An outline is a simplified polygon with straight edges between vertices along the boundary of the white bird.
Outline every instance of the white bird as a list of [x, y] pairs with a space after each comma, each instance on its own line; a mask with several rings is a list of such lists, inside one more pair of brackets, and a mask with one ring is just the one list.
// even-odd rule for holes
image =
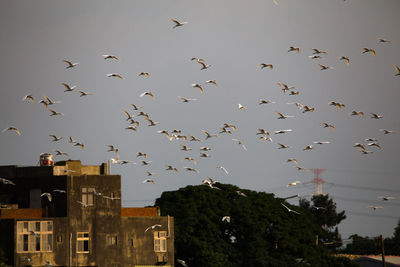
[[393, 66], [396, 72], [395, 76], [400, 76], [400, 69], [397, 65], [393, 64]]
[[314, 51], [313, 54], [329, 54], [325, 51], [324, 51], [314, 48], [312, 48], [310, 49]]
[[84, 144], [79, 142], [77, 142], [73, 145], [75, 146], [79, 146], [82, 151], [84, 148]]
[[354, 111], [354, 110], [349, 114], [352, 116], [356, 116], [361, 115], [359, 116], [364, 117], [364, 112], [360, 111]]
[[377, 38], [380, 43], [389, 43], [390, 45], [391, 41], [383, 38], [382, 38]]
[[200, 130], [206, 135], [206, 140], [212, 137], [217, 137], [217, 134], [211, 134], [204, 130]]
[[22, 101], [28, 100], [32, 102], [33, 104], [34, 102], [34, 97], [30, 94], [25, 95], [22, 99]]
[[65, 152], [59, 151], [61, 150], [55, 150], [57, 156], [58, 155], [69, 157], [69, 154]]
[[192, 87], [197, 88], [199, 89], [202, 94], [204, 92], [202, 86], [201, 85], [197, 83], [193, 83], [192, 86]]
[[270, 137], [263, 136], [259, 137], [260, 142], [261, 141], [263, 140], [266, 141], [273, 142], [272, 138]]
[[329, 144], [331, 142], [327, 141], [314, 141], [313, 143], [321, 145], [325, 144]]
[[178, 169], [177, 168], [172, 166], [173, 165], [166, 165], [167, 168], [164, 170], [171, 170], [177, 172], [178, 172]]
[[349, 57], [346, 56], [342, 56], [338, 59], [341, 60], [345, 60], [346, 64], [346, 65], [350, 65], [350, 61]]
[[177, 97], [183, 101], [181, 102], [187, 103], [191, 101], [195, 101], [199, 99], [189, 98], [187, 98], [179, 96]]
[[380, 150], [381, 150], [381, 146], [376, 142], [371, 142], [366, 144], [368, 145], [366, 146], [374, 146], [378, 148]]
[[78, 65], [80, 63], [72, 63], [72, 62], [67, 60], [63, 60], [63, 63], [64, 61], [67, 65], [68, 66], [65, 68], [69, 69], [67, 68], [72, 68]]
[[390, 200], [395, 199], [395, 197], [387, 196], [381, 196], [377, 197], [379, 198], [383, 201], [387, 201]]
[[288, 52], [295, 51], [297, 52], [295, 53], [299, 53], [300, 52], [300, 48], [292, 46], [290, 46]]
[[66, 193], [66, 190], [56, 189], [55, 189], [51, 191], [54, 191], [52, 192], [61, 193]]
[[190, 171], [194, 172], [199, 173], [199, 171], [193, 168], [189, 167], [185, 167], [183, 168], [187, 170], [185, 171]]
[[172, 27], [174, 28], [183, 26], [189, 22], [179, 22], [179, 21], [175, 19], [171, 19], [172, 23], [173, 21], [175, 25]]
[[322, 124], [324, 128], [330, 128], [335, 130], [336, 129], [334, 125], [332, 124], [328, 124], [330, 123], [323, 122]]
[[21, 136], [21, 132], [15, 127], [13, 126], [9, 126], [11, 127], [8, 127], [2, 130], [2, 132], [9, 131], [13, 131], [17, 133], [17, 134]]
[[69, 143], [76, 143], [76, 142], [72, 136], [69, 136]]
[[4, 184], [14, 185], [15, 187], [15, 183], [10, 180], [4, 178], [0, 178], [0, 182]]
[[42, 97], [47, 101], [47, 105], [51, 105], [61, 103], [61, 101], [52, 101], [49, 97], [45, 96]]
[[289, 187], [297, 185], [297, 184], [302, 182], [298, 181], [295, 181], [290, 183], [289, 183], [285, 186], [288, 187]]
[[150, 74], [147, 72], [141, 72], [137, 75], [140, 76], [146, 76], [144, 77], [149, 78]]
[[80, 93], [80, 97], [92, 95], [93, 95], [95, 94], [91, 92], [77, 91]]
[[229, 216], [226, 216], [222, 217], [222, 219], [223, 223], [224, 221], [228, 223], [230, 223], [231, 219], [231, 217]]
[[48, 201], [51, 202], [52, 200], [52, 195], [50, 193], [44, 192], [46, 193], [43, 193], [39, 196], [44, 197], [44, 196], [47, 197]]
[[288, 158], [286, 162], [293, 162], [297, 165], [299, 163], [297, 159], [293, 158], [289, 158], [289, 160]]
[[106, 199], [113, 200], [111, 201], [115, 200], [119, 200], [121, 198], [117, 197], [111, 197], [103, 195], [102, 197]]
[[286, 129], [284, 130], [279, 130], [274, 132], [274, 134], [283, 134], [293, 131], [292, 129]]
[[205, 62], [201, 61], [196, 61], [202, 66], [201, 70], [208, 69], [210, 66], [211, 68], [211, 65], [207, 65]]
[[192, 135], [188, 136], [190, 137], [190, 141], [192, 141], [201, 142], [201, 140]]
[[281, 86], [282, 91], [285, 93], [287, 91], [296, 88], [293, 86], [289, 86], [283, 83], [278, 82], [276, 83], [280, 88]]
[[392, 134], [396, 133], [396, 131], [384, 129], [379, 129], [379, 131], [382, 131], [385, 135], [388, 134]]
[[37, 233], [32, 230], [29, 230], [30, 234], [31, 235], [35, 236], [39, 236], [40, 234]]
[[183, 266], [185, 267], [189, 267], [188, 266], [184, 260], [178, 259], [177, 258], [177, 262]]
[[374, 210], [381, 209], [382, 208], [383, 210], [383, 207], [381, 206], [369, 206], [366, 208], [370, 208]]
[[139, 97], [143, 97], [143, 96], [147, 95], [154, 99], [155, 97], [151, 92], [147, 91], [144, 92], [139, 95]]
[[244, 193], [238, 190], [237, 189], [236, 193], [241, 196], [246, 197], [248, 196]]
[[143, 166], [149, 165], [152, 161], [147, 161], [141, 160], [142, 167]]
[[255, 134], [258, 135], [260, 134], [269, 136], [271, 134], [269, 132], [264, 129], [260, 128], [259, 128], [257, 133]]
[[64, 138], [62, 137], [57, 137], [56, 135], [50, 134], [52, 135], [48, 135], [54, 139], [51, 141], [55, 142], [59, 141]]
[[365, 140], [365, 141], [370, 142], [376, 142], [379, 140], [376, 138], [368, 138], [366, 139]]
[[185, 145], [179, 145], [181, 146], [181, 150], [184, 151], [190, 151], [193, 149], [191, 148], [190, 148]]
[[277, 111], [274, 111], [279, 115], [278, 119], [284, 119], [293, 117], [295, 116], [284, 115], [281, 113]]
[[371, 114], [371, 118], [376, 119], [380, 119], [384, 117], [375, 113], [371, 113], [373, 112], [369, 113]]
[[76, 87], [77, 86], [71, 86], [66, 83], [60, 83], [67, 89], [63, 91], [65, 92], [69, 92], [73, 91]]
[[303, 167], [296, 166], [292, 166], [295, 167], [297, 170], [302, 171], [308, 171], [308, 169]]
[[259, 101], [259, 105], [260, 105], [264, 104], [277, 103], [270, 100], [260, 99]]
[[247, 148], [246, 147], [241, 140], [237, 139], [231, 139], [234, 141], [238, 143], [243, 149], [247, 151]]
[[102, 55], [105, 60], [109, 59], [113, 59], [119, 61], [119, 58], [117, 56], [113, 55], [105, 54], [107, 55]]
[[335, 69], [333, 67], [325, 66], [327, 65], [318, 64], [318, 65], [320, 68], [320, 70]]
[[192, 157], [185, 157], [182, 161], [186, 160], [191, 161], [196, 165], [197, 164], [196, 160]]
[[131, 164], [135, 164], [136, 166], [137, 163], [133, 161], [124, 160], [120, 160], [118, 163], [121, 165]]
[[226, 169], [226, 168], [222, 166], [218, 166], [215, 168], [218, 168], [222, 170], [227, 174], [225, 175], [229, 175], [229, 173]]
[[363, 53], [362, 51], [363, 54], [366, 53], [370, 52], [373, 56], [376, 56], [376, 53], [374, 49], [367, 48], [363, 48]]
[[155, 181], [152, 179], [146, 179], [141, 183], [150, 183], [155, 184]]
[[205, 83], [214, 84], [216, 86], [218, 86], [216, 80], [208, 80], [206, 81], [205, 82]]
[[244, 110], [248, 109], [239, 103], [238, 106], [239, 109], [242, 110]]
[[282, 144], [278, 142], [279, 147], [278, 148], [278, 149], [282, 149], [291, 148], [289, 146]]
[[50, 116], [63, 116], [64, 114], [60, 112], [58, 112], [52, 109], [47, 109], [51, 112]]
[[77, 201], [77, 203], [79, 203], [83, 208], [87, 208], [89, 205], [86, 203], [80, 202], [82, 201]]
[[296, 211], [291, 209], [284, 204], [282, 202], [281, 205], [285, 207], [288, 211], [290, 214], [290, 212], [300, 215], [300, 213]]
[[121, 75], [117, 73], [111, 73], [106, 75], [108, 76], [106, 77], [113, 77], [121, 79], [123, 79], [125, 78]]
[[211, 157], [212, 156], [206, 153], [200, 153], [200, 157], [207, 158]]
[[271, 64], [262, 63], [260, 64], [259, 65], [261, 69], [268, 68], [273, 69], [273, 65]]

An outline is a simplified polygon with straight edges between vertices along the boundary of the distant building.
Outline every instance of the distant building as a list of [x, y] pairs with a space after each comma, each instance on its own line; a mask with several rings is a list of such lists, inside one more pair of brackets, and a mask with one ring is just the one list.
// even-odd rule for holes
[[15, 185], [8, 183], [0, 183], [0, 229], [1, 233], [0, 247], [6, 254], [9, 260], [8, 264], [15, 266], [44, 266], [47, 260], [54, 266], [88, 266], [111, 267], [174, 266], [174, 219], [169, 216], [160, 216], [160, 211], [158, 207], [138, 208], [121, 208], [121, 175], [108, 175], [106, 162], [99, 166], [83, 166], [80, 161], [68, 160], [45, 166], [22, 167], [14, 166], [0, 166], [0, 177], [12, 181]]

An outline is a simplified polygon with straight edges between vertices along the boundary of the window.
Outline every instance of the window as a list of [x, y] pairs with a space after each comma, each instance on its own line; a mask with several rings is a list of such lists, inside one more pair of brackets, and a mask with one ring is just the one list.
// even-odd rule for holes
[[77, 235], [77, 253], [89, 253], [89, 233], [87, 232], [78, 232]]
[[62, 243], [63, 241], [62, 235], [58, 235], [56, 241], [57, 239], [57, 243]]
[[94, 204], [94, 188], [83, 187], [81, 188], [82, 192], [82, 197], [81, 202], [86, 205], [91, 206], [95, 205]]
[[117, 236], [107, 236], [107, 245], [117, 245]]
[[30, 252], [51, 252], [53, 247], [52, 239], [53, 235], [53, 221], [17, 221], [17, 253]]
[[155, 231], [154, 234], [154, 251], [157, 252], [166, 252], [167, 250], [167, 246], [166, 231]]
[[128, 240], [129, 246], [134, 247], [134, 243], [133, 239], [130, 239]]

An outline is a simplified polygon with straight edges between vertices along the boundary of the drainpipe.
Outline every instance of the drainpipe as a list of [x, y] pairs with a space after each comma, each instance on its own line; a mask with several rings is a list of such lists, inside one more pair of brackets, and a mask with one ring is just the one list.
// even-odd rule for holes
[[72, 233], [70, 233], [69, 244], [69, 266], [71, 266], [72, 258]]
[[168, 229], [167, 238], [171, 237], [170, 236], [170, 217], [171, 216], [167, 215], [167, 227]]

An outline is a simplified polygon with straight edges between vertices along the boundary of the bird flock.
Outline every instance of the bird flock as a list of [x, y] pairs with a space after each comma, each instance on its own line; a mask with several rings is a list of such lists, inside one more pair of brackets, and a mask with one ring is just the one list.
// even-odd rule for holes
[[[272, 129], [262, 123], [253, 130], [253, 136], [241, 136], [242, 126], [236, 123], [233, 115], [218, 125], [209, 125], [208, 129], [203, 128], [196, 132], [181, 130], [189, 127], [185, 124], [178, 128], [172, 128], [168, 126], [174, 118], [169, 121], [160, 121], [151, 115], [147, 106], [166, 101], [155, 91], [146, 87], [121, 106], [119, 119], [126, 125], [113, 131], [125, 131], [134, 136], [145, 128], [152, 129], [154, 136], [162, 142], [168, 143], [171, 150], [178, 151], [182, 154], [177, 160], [167, 156], [165, 162], [159, 163], [165, 165], [164, 169], [152, 170], [154, 165], [151, 154], [145, 151], [135, 151], [136, 157], [122, 159], [120, 153], [132, 148], [105, 142], [103, 149], [113, 164], [143, 168], [142, 186], [155, 186], [166, 172], [177, 175], [183, 172], [187, 175], [201, 176], [198, 181], [213, 190], [220, 190], [215, 184], [216, 176], [228, 176], [233, 174], [213, 155], [219, 148], [219, 143], [228, 141], [237, 153], [242, 153], [244, 162], [254, 148], [254, 143], [268, 150], [287, 155], [287, 159], [282, 164], [282, 168], [290, 167], [302, 171], [308, 171], [307, 167], [302, 167], [302, 157], [310, 157], [314, 150], [325, 150], [329, 153], [329, 147], [336, 144], [328, 137], [340, 130], [335, 121], [326, 120], [315, 123], [315, 128], [320, 128], [327, 133], [327, 137], [319, 140], [309, 140], [304, 144], [300, 137], [297, 144], [290, 142], [287, 136], [295, 136], [299, 129], [295, 127]], [[307, 100], [307, 92], [295, 85], [283, 80], [274, 80], [274, 87], [267, 89], [281, 92], [279, 99], [268, 99], [261, 95], [256, 98], [239, 100], [234, 106], [222, 106], [234, 113], [238, 112], [245, 113], [256, 109], [270, 112], [259, 115], [279, 121], [294, 121], [306, 118], [311, 120], [315, 113], [324, 113], [331, 110], [338, 112], [343, 120], [357, 119], [373, 125], [375, 120], [385, 120], [383, 114], [374, 110], [361, 110], [353, 108], [351, 103], [344, 103], [335, 99], [330, 99], [323, 105], [317, 106], [299, 102], [299, 96]], [[178, 95], [174, 96], [177, 105], [185, 114], [187, 105], [200, 105], [208, 95], [210, 91], [223, 90], [225, 85], [217, 78], [219, 66], [211, 60], [194, 55], [181, 64], [188, 68], [198, 69], [199, 79], [187, 85], [184, 92], [196, 97]], [[330, 51], [320, 48], [305, 48], [297, 46], [294, 41], [292, 45], [280, 48], [290, 57], [300, 57], [315, 64], [315, 72], [326, 73], [348, 68], [353, 64], [352, 55], [333, 56], [338, 65], [330, 66], [322, 62], [331, 55]], [[361, 139], [356, 143], [349, 143], [361, 156], [374, 157], [385, 149], [380, 141], [387, 136], [396, 134], [396, 129], [388, 129], [377, 127], [375, 132], [371, 132], [371, 137]], [[62, 136], [53, 132], [47, 134], [50, 142], [56, 146], [53, 152], [60, 161], [70, 158], [71, 151], [88, 149], [84, 142], [75, 136]], [[58, 110], [57, 105], [62, 102], [45, 95], [39, 96], [27, 91], [21, 99], [27, 105], [40, 103], [53, 119], [69, 116], [68, 111]], [[115, 83], [125, 80], [134, 83], [138, 78], [146, 82], [157, 78], [158, 74], [143, 70], [134, 77], [116, 72], [104, 73], [103, 76]], [[76, 99], [95, 98], [101, 93], [78, 90], [80, 85], [59, 81], [60, 89], [65, 95], [76, 95]], [[360, 46], [359, 54], [365, 57], [379, 57], [379, 49], [386, 49], [394, 44], [386, 38], [378, 38], [376, 42], [369, 47]], [[278, 63], [269, 62], [261, 60], [248, 67], [258, 73], [269, 75], [273, 78], [274, 72], [281, 67]], [[190, 30], [191, 24], [175, 17], [164, 23], [171, 23], [170, 30], [176, 35], [182, 34], [182, 30]], [[59, 68], [65, 68], [65, 72], [79, 72], [84, 63], [67, 58], [62, 60]], [[103, 63], [113, 67], [124, 61], [124, 55], [98, 54], [98, 58], [103, 58]], [[19, 136], [24, 135], [24, 127], [15, 122], [11, 125], [3, 125], [2, 134], [14, 133]], [[201, 169], [201, 163], [208, 161], [215, 166], [214, 173]], [[287, 182], [282, 182], [283, 186], [294, 187], [302, 182], [296, 177]], [[400, 69], [393, 61], [394, 72], [387, 76], [400, 77]], [[71, 147], [67, 153], [57, 146], [63, 142]], [[217, 70], [211, 73], [209, 78], [201, 80], [204, 74], [215, 68]], [[291, 213], [297, 213], [283, 203], [282, 207]], [[287, 110], [282, 109], [282, 105], [276, 108], [280, 103], [288, 106]], [[389, 200], [394, 197], [382, 196], [381, 200]], [[229, 223], [230, 219], [227, 214], [224, 221]], [[297, 113], [289, 107], [297, 106]], [[238, 191], [238, 195], [245, 197], [244, 193]], [[42, 196], [52, 200], [47, 193]], [[380, 207], [367, 207], [375, 210]], [[278, 7], [278, 2], [273, 0], [274, 4]]]

